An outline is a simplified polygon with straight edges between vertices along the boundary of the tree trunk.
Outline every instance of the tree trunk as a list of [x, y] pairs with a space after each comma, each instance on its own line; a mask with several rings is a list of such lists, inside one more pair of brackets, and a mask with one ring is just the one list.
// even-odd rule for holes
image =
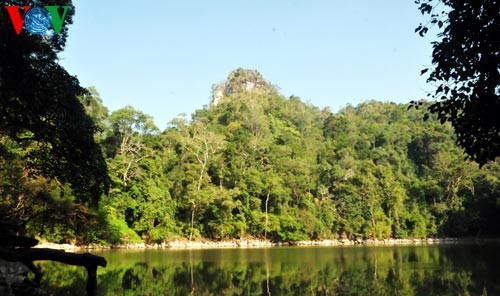
[[376, 228], [376, 223], [374, 217], [373, 207], [370, 203], [369, 205], [369, 209], [371, 221], [372, 226], [375, 233], [373, 234], [376, 236], [377, 229]]
[[268, 192], [266, 197], [265, 208], [265, 240], [267, 240], [268, 221], [268, 208], [269, 196], [269, 192]]
[[193, 240], [192, 239], [193, 232], [194, 226], [194, 222], [196, 207], [194, 203], [192, 204], [191, 215], [191, 223], [190, 232], [189, 241]]

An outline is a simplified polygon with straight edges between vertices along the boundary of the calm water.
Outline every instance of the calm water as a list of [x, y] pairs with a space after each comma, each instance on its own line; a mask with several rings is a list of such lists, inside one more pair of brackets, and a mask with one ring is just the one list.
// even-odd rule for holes
[[[108, 259], [108, 267], [100, 270], [98, 277], [100, 295], [325, 295], [500, 295], [500, 245], [474, 245], [368, 247], [301, 247], [257, 249], [176, 250], [123, 252], [117, 251], [98, 253]], [[86, 274], [83, 268], [50, 263], [42, 265], [45, 286], [55, 295], [83, 295]]]

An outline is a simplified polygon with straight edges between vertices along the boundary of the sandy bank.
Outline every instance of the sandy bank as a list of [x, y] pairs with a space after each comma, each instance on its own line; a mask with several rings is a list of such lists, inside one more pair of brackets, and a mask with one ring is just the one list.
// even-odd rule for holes
[[219, 241], [191, 241], [179, 240], [157, 244], [133, 243], [109, 246], [98, 245], [96, 244], [84, 246], [77, 246], [69, 244], [58, 244], [42, 242], [34, 248], [45, 248], [58, 249], [75, 252], [89, 250], [126, 249], [134, 250], [143, 249], [204, 249], [227, 248], [257, 248], [268, 247], [291, 246], [348, 246], [361, 245], [380, 246], [384, 245], [388, 246], [393, 245], [421, 245], [444, 244], [449, 244], [474, 241], [470, 239], [452, 238], [429, 238], [427, 239], [386, 239], [380, 240], [374, 239], [360, 240], [338, 239], [324, 240], [306, 241], [284, 242], [279, 243], [261, 240], [241, 240]]

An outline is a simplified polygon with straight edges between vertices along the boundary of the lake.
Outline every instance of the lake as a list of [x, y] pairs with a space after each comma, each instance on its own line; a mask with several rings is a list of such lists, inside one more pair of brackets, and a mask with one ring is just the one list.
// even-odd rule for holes
[[[455, 245], [399, 246], [304, 247], [284, 247], [257, 249], [166, 250], [93, 252], [108, 259], [108, 267], [98, 271], [99, 295], [326, 295], [500, 295], [500, 244], [457, 244]], [[75, 267], [54, 263], [43, 263], [41, 267], [43, 271], [45, 288], [56, 295], [85, 295], [86, 271], [81, 267]]]

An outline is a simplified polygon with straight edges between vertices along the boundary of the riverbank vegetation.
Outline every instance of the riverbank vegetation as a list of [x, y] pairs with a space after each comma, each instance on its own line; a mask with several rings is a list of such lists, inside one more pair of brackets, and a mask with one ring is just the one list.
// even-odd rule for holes
[[111, 183], [109, 192], [101, 196], [98, 207], [92, 207], [76, 198], [68, 185], [54, 179], [30, 176], [24, 156], [35, 148], [23, 146], [5, 136], [0, 139], [0, 177], [5, 195], [1, 205], [5, 217], [24, 224], [27, 235], [42, 237], [53, 242], [120, 244], [138, 242], [156, 243], [183, 238], [194, 240], [205, 238], [216, 240], [251, 238], [288, 241], [340, 238], [411, 238], [498, 235], [500, 231], [500, 162], [493, 161], [480, 168], [473, 162], [466, 160], [463, 151], [457, 147], [451, 126], [439, 122], [432, 115], [424, 122], [425, 107], [417, 110], [407, 105], [370, 101], [333, 112], [307, 104], [297, 97], [285, 98], [272, 86], [251, 91], [234, 86], [249, 81], [244, 76], [251, 72], [240, 69], [232, 73], [233, 87], [214, 103], [195, 111], [190, 119], [184, 117], [173, 119], [165, 130], [158, 130], [151, 117], [130, 106], [109, 113], [93, 87], [79, 99], [100, 130], [95, 136], [106, 162]]

